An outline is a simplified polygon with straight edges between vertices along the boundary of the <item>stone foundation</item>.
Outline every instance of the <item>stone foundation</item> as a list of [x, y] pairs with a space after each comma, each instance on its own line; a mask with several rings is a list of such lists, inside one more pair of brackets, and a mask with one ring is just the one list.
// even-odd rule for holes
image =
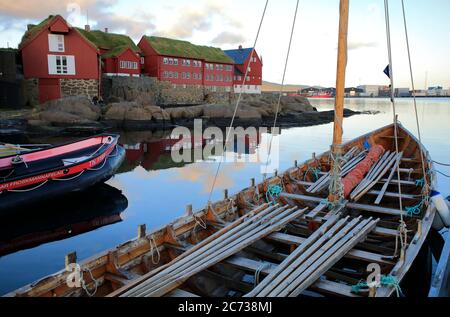
[[146, 105], [157, 105], [162, 107], [188, 105], [196, 105], [208, 103], [229, 102], [233, 94], [232, 87], [217, 87], [197, 85], [190, 85], [174, 84], [164, 81], [159, 81], [155, 78], [147, 77], [107, 77], [102, 79], [102, 95], [105, 102], [134, 101]]
[[39, 104], [39, 96], [38, 79], [34, 78], [32, 79], [27, 79], [23, 80], [22, 85], [23, 96], [24, 104], [27, 106], [34, 106]]
[[94, 96], [98, 96], [98, 80], [92, 79], [60, 79], [61, 91], [61, 96], [62, 98], [70, 96], [86, 96], [91, 100]]

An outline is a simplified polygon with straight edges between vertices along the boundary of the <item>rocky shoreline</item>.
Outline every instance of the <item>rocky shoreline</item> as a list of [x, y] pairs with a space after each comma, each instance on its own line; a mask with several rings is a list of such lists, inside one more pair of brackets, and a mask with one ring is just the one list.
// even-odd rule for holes
[[[234, 102], [223, 104], [208, 104], [180, 107], [168, 107], [162, 108], [145, 102], [115, 102], [105, 106], [93, 105], [87, 98], [79, 97], [70, 97], [49, 102], [36, 108], [24, 117], [11, 119], [5, 118], [0, 120], [0, 139], [8, 141], [18, 139], [18, 143], [22, 135], [37, 136], [66, 135], [80, 136], [96, 134], [109, 131], [116, 131], [169, 130], [176, 126], [192, 127], [195, 119], [202, 119], [203, 127], [214, 126], [223, 128], [228, 127], [234, 112]], [[277, 126], [284, 128], [316, 125], [328, 123], [334, 121], [334, 111], [326, 111], [320, 112], [313, 108], [305, 97], [282, 97], [277, 122]], [[273, 95], [263, 95], [261, 96], [244, 96], [237, 111], [234, 126], [242, 126], [269, 127], [273, 125], [278, 97]], [[360, 113], [346, 109], [343, 116], [347, 117]]]

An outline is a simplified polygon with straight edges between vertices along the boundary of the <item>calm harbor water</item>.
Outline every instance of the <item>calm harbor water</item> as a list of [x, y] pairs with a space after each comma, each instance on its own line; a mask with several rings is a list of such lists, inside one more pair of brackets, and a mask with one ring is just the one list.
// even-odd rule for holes
[[[122, 134], [121, 141], [127, 148], [127, 158], [119, 173], [104, 186], [93, 189], [89, 195], [74, 195], [33, 207], [19, 214], [0, 218], [0, 278], [0, 295], [62, 269], [64, 265], [64, 255], [77, 251], [78, 260], [82, 260], [135, 237], [138, 224], [146, 224], [149, 231], [165, 224], [182, 215], [186, 204], [193, 204], [195, 210], [206, 205], [217, 164], [209, 160], [186, 164], [174, 163], [163, 140], [170, 132], [131, 132]], [[450, 164], [450, 98], [418, 98], [419, 116], [423, 142], [434, 160]], [[290, 167], [296, 159], [300, 162], [309, 158], [313, 152], [320, 153], [327, 150], [332, 139], [332, 123], [316, 126], [284, 129], [279, 139], [280, 149], [280, 171]], [[353, 116], [344, 120], [344, 141], [391, 123], [393, 118], [390, 102], [386, 99], [347, 99], [346, 108], [362, 111], [376, 110], [380, 113]], [[213, 200], [221, 198], [223, 189], [229, 189], [231, 194], [249, 185], [250, 178], [262, 179], [259, 163], [239, 162], [223, 164], [213, 195]], [[400, 122], [417, 136], [412, 99], [399, 99], [396, 104]], [[320, 111], [333, 109], [333, 100], [310, 100]], [[450, 179], [439, 175], [439, 190], [446, 195], [450, 194]], [[450, 175], [450, 167], [435, 166], [440, 171]], [[253, 156], [251, 152], [238, 154], [244, 159]]]

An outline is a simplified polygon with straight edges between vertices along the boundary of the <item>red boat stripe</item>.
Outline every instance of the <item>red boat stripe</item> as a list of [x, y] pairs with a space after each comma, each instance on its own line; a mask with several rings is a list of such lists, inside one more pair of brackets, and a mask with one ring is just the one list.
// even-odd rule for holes
[[[104, 153], [95, 158], [91, 160], [75, 166], [68, 168], [63, 168], [63, 169], [34, 176], [2, 184], [0, 184], [0, 192], [7, 190], [11, 190], [40, 183], [50, 179], [62, 178], [80, 173], [85, 170], [96, 166], [103, 162], [103, 160], [107, 158], [115, 148], [117, 140], [110, 145], [110, 146]], [[67, 170], [66, 174], [63, 172]]]
[[[32, 153], [24, 154], [20, 155], [25, 162], [30, 162], [47, 158], [64, 154], [66, 153], [75, 151], [92, 146], [101, 144], [105, 142], [105, 137], [97, 137], [86, 140], [83, 140], [78, 142], [57, 147]], [[0, 168], [8, 167], [12, 165], [11, 162], [11, 157], [0, 159]]]

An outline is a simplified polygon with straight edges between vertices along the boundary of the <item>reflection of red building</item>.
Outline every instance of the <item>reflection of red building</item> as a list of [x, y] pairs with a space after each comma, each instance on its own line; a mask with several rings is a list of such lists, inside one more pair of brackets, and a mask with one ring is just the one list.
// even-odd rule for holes
[[[141, 166], [147, 170], [156, 170], [174, 167], [180, 167], [187, 163], [176, 163], [171, 160], [171, 152], [181, 150], [182, 148], [186, 150], [193, 149], [203, 149], [206, 145], [217, 141], [200, 138], [195, 138], [193, 135], [191, 138], [179, 139], [174, 139], [168, 138], [162, 139], [152, 142], [140, 143], [133, 145], [123, 145], [126, 150], [126, 160], [133, 166]], [[255, 154], [262, 137], [258, 134], [255, 138], [245, 134], [244, 143], [241, 147], [237, 146], [237, 140], [235, 140], [233, 149], [228, 149], [241, 154]]]

